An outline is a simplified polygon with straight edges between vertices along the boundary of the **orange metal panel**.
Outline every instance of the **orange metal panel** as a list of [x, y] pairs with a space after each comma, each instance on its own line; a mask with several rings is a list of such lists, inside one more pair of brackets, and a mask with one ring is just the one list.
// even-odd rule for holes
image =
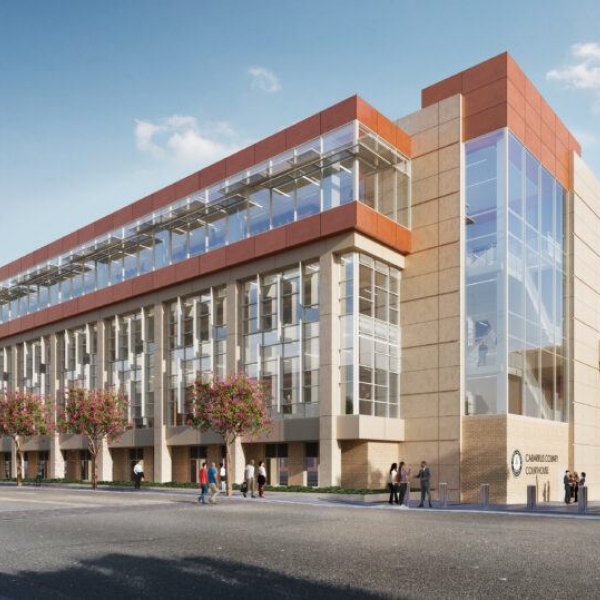
[[226, 174], [228, 177], [233, 175], [250, 167], [255, 164], [255, 145], [243, 149], [226, 158]]
[[200, 267], [200, 274], [204, 275], [205, 274], [226, 268], [227, 264], [227, 251], [225, 247], [220, 247], [201, 256]]
[[507, 65], [508, 55], [506, 52], [485, 61], [462, 72], [462, 92], [465, 94], [491, 83], [499, 79], [507, 77]]
[[319, 239], [321, 236], [321, 214], [317, 214], [312, 216], [305, 218], [287, 226], [286, 237], [286, 245], [287, 247], [300, 245], [312, 241]]
[[262, 140], [255, 145], [255, 160], [257, 164], [278, 154], [283, 153], [286, 149], [286, 135], [285, 131], [281, 131]]
[[378, 121], [380, 114], [377, 110], [361, 98], [357, 97], [357, 116], [358, 120], [375, 132], [378, 132]]
[[509, 79], [507, 81], [507, 99], [510, 106], [523, 118], [525, 118], [525, 108], [526, 102], [524, 93], [516, 87], [515, 83]]
[[525, 144], [526, 130], [525, 122], [524, 117], [520, 114], [509, 104], [508, 109], [508, 124], [507, 122], [509, 128], [523, 144]]
[[229, 267], [246, 262], [255, 258], [255, 238], [248, 238], [226, 247], [226, 265]]
[[433, 85], [423, 89], [421, 93], [421, 106], [424, 108], [447, 98], [463, 92], [462, 73], [459, 73], [441, 81]]
[[506, 126], [508, 121], [507, 108], [507, 104], [500, 104], [472, 115], [463, 120], [463, 139], [464, 141], [478, 137], [484, 134]]
[[355, 95], [325, 110], [320, 113], [321, 123], [321, 132], [322, 134], [341, 126], [357, 118], [358, 116], [358, 96]]
[[203, 187], [208, 187], [226, 178], [226, 160], [223, 159], [207, 167], [200, 172], [200, 185]]
[[476, 113], [507, 102], [507, 79], [503, 77], [481, 87], [465, 95], [463, 104], [464, 110], [463, 116], [466, 118]]
[[293, 125], [285, 130], [285, 143], [286, 149], [293, 148], [309, 140], [319, 137], [321, 124], [320, 119], [320, 114], [316, 114]]
[[357, 214], [360, 203], [354, 202], [325, 212], [321, 214], [321, 234], [325, 236], [333, 235], [353, 228], [357, 225]]
[[180, 199], [185, 197], [199, 190], [200, 188], [199, 174], [200, 173], [196, 172], [180, 180], [175, 183], [175, 188], [174, 193], [175, 199]]
[[286, 249], [286, 233], [285, 228], [281, 227], [276, 229], [263, 233], [255, 237], [255, 257], [259, 257], [269, 255]]

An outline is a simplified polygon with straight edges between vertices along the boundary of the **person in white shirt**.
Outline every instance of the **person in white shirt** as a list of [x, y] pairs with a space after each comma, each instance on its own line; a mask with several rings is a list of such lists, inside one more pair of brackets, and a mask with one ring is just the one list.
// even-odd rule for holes
[[[254, 460], [250, 460], [245, 469], [245, 481], [247, 485], [247, 490], [251, 495], [253, 499], [255, 496], [255, 488], [254, 484], [255, 480], [255, 471]], [[248, 493], [244, 493], [244, 497], [246, 497]]]
[[219, 473], [219, 477], [221, 485], [221, 492], [226, 492], [226, 469], [224, 464], [223, 461], [220, 465]]
[[142, 461], [138, 461], [135, 465], [133, 469], [134, 480], [135, 484], [135, 489], [141, 489], [141, 480], [144, 478], [143, 465]]

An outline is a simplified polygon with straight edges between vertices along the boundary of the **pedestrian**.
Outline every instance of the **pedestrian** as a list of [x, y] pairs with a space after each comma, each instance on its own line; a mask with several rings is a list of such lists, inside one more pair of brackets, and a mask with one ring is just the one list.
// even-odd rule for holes
[[431, 475], [430, 470], [426, 463], [426, 461], [422, 461], [419, 472], [416, 476], [420, 481], [420, 501], [419, 508], [424, 506], [425, 497], [427, 497], [429, 507], [432, 507], [430, 487], [430, 477]]
[[388, 488], [390, 493], [389, 500], [389, 504], [399, 504], [398, 491], [398, 467], [397, 463], [392, 463], [389, 473]]
[[44, 467], [42, 462], [40, 462], [37, 468], [35, 485], [36, 487], [40, 487], [44, 476]]
[[586, 473], [584, 472], [582, 472], [579, 481], [579, 485], [581, 488], [586, 486]]
[[220, 491], [217, 485], [218, 481], [218, 471], [213, 461], [209, 470], [208, 468], [208, 483], [210, 491], [210, 496], [209, 500], [210, 504], [216, 504], [216, 499]]
[[408, 499], [408, 486], [409, 482], [410, 468], [406, 467], [404, 461], [399, 462], [398, 480], [399, 482], [399, 509], [405, 509], [410, 507], [404, 504], [405, 497]]
[[198, 474], [198, 481], [201, 489], [201, 493], [198, 499], [198, 503], [206, 504], [205, 498], [208, 491], [208, 471], [206, 466], [206, 462], [202, 462], [201, 467]]
[[[250, 460], [245, 469], [245, 479], [247, 490], [251, 495], [253, 499], [255, 496], [255, 488], [254, 484], [255, 480], [255, 471], [254, 460]], [[244, 497], [246, 497], [248, 493], [244, 493]]]
[[571, 499], [571, 484], [570, 471], [566, 469], [565, 474], [563, 480], [564, 486], [564, 490], [565, 496], [564, 500], [566, 504], [569, 504]]
[[578, 496], [580, 480], [577, 472], [574, 472], [572, 478], [572, 496], [574, 500], [575, 503], [579, 502], [578, 501]]
[[226, 491], [226, 486], [227, 474], [225, 466], [223, 462], [221, 462], [220, 465], [219, 473], [219, 477], [221, 485], [221, 492], [225, 493], [227, 490]]
[[134, 488], [137, 490], [141, 489], [141, 481], [144, 477], [143, 463], [140, 459], [135, 465], [133, 469], [134, 484]]
[[258, 462], [257, 477], [258, 489], [259, 497], [264, 498], [264, 490], [266, 482], [266, 470], [262, 460]]

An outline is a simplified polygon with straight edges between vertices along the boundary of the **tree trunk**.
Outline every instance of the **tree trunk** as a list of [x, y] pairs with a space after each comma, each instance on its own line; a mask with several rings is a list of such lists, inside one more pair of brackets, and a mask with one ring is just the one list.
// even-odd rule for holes
[[17, 486], [23, 486], [24, 470], [24, 454], [20, 448], [20, 443], [19, 436], [15, 437], [16, 457], [16, 470], [17, 468], [16, 476]]
[[97, 490], [97, 458], [98, 448], [97, 441], [91, 437], [88, 441], [88, 449], [90, 453], [92, 465], [91, 466], [92, 474], [91, 472], [92, 484], [92, 489]]
[[229, 441], [228, 436], [224, 438], [226, 450], [226, 473], [227, 479], [226, 486], [227, 490], [226, 492], [227, 496], [232, 496], [233, 492], [232, 488], [233, 482], [233, 472], [231, 458], [231, 446], [235, 439]]

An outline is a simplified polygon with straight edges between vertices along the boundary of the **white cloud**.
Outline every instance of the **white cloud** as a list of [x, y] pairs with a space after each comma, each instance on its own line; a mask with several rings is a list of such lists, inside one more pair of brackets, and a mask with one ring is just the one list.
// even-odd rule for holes
[[252, 88], [269, 93], [274, 93], [282, 90], [282, 88], [278, 78], [273, 72], [263, 67], [251, 67], [247, 70], [252, 79]]
[[578, 43], [571, 45], [570, 52], [573, 62], [571, 64], [561, 68], [550, 70], [546, 75], [547, 79], [561, 82], [569, 87], [573, 87], [579, 89], [600, 89], [600, 44], [592, 42], [587, 43]]
[[169, 161], [184, 166], [197, 168], [215, 161], [236, 151], [241, 147], [239, 138], [235, 131], [229, 123], [224, 121], [210, 122], [201, 125], [194, 116], [172, 115], [153, 123], [148, 121], [136, 120], [135, 131], [136, 147], [142, 152], [150, 155], [157, 160]]

